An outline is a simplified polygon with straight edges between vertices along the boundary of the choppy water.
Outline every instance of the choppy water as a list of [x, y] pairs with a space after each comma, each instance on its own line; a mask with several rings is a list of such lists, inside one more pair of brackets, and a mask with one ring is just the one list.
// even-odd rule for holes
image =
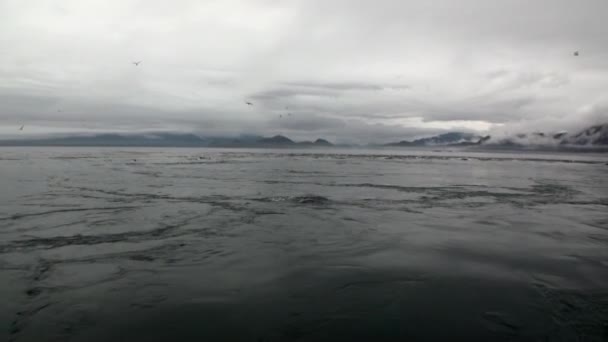
[[369, 152], [172, 149], [64, 149], [6, 148], [0, 152], [0, 340], [19, 341], [248, 341], [457, 340], [608, 341], [608, 156], [589, 155], [382, 151]]

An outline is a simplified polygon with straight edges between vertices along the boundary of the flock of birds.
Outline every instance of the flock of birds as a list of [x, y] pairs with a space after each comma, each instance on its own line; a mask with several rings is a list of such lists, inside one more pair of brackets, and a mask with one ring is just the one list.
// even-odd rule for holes
[[[140, 61], [136, 61], [132, 62], [133, 65], [137, 67], [142, 63], [141, 59]], [[253, 103], [249, 101], [245, 101], [245, 104], [249, 106], [254, 106], [254, 104]], [[573, 54], [573, 56], [577, 57], [580, 55], [579, 51], [574, 51]], [[25, 125], [23, 125], [18, 129], [22, 132], [25, 126]], [[281, 114], [280, 113], [279, 118], [283, 118], [283, 114]], [[289, 113], [286, 115], [290, 116], [293, 114]], [[288, 110], [289, 108], [287, 107], [284, 109]], [[57, 110], [57, 112], [61, 112], [61, 110]]]

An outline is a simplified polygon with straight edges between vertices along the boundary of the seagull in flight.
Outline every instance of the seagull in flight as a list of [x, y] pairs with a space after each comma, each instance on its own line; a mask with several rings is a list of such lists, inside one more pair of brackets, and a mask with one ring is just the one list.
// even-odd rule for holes
[[579, 51], [576, 51], [572, 54], [575, 56], [579, 56]]
[[132, 63], [136, 66], [140, 66], [138, 65], [143, 61], [136, 61]]
[[22, 131], [23, 131], [24, 127], [24, 125], [22, 125], [19, 130]]
[[253, 106], [253, 103], [249, 102], [245, 102], [247, 105], [252, 106]]

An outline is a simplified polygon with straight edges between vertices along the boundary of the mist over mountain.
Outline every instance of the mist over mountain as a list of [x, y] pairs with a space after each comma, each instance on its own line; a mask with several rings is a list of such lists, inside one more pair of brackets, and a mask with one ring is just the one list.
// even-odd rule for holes
[[566, 131], [550, 132], [545, 132], [537, 131], [530, 133], [518, 133], [513, 135], [496, 137], [491, 136], [487, 136], [479, 142], [485, 146], [504, 147], [566, 147], [570, 146], [577, 147], [597, 147], [608, 146], [608, 123], [595, 125], [571, 133]]
[[451, 132], [435, 136], [418, 139], [411, 141], [404, 140], [399, 142], [386, 144], [383, 146], [401, 146], [405, 147], [412, 146], [434, 146], [457, 145], [467, 145], [476, 144], [482, 137], [471, 133], [455, 132]]
[[497, 148], [550, 148], [587, 147], [591, 148], [608, 146], [608, 123], [604, 124], [594, 125], [572, 133], [565, 131], [549, 131], [545, 132], [539, 131], [534, 131], [530, 133], [517, 133], [509, 135], [501, 135], [497, 136], [487, 135], [484, 136], [470, 133], [454, 132], [413, 140], [412, 141], [404, 140], [397, 142], [385, 144], [382, 146], [403, 147], [420, 147], [443, 146], [463, 146]]

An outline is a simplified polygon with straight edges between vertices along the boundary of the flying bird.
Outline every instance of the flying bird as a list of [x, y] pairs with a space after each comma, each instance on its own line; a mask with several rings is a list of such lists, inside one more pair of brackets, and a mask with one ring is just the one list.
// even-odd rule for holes
[[133, 63], [135, 66], [139, 66], [139, 64], [143, 61], [135, 61], [137, 62], [133, 62]]
[[252, 106], [253, 106], [253, 103], [249, 102], [245, 102], [247, 105]]
[[579, 56], [579, 51], [576, 51], [572, 54], [575, 56]]
[[24, 127], [24, 125], [22, 125], [19, 130], [22, 131], [23, 131]]

